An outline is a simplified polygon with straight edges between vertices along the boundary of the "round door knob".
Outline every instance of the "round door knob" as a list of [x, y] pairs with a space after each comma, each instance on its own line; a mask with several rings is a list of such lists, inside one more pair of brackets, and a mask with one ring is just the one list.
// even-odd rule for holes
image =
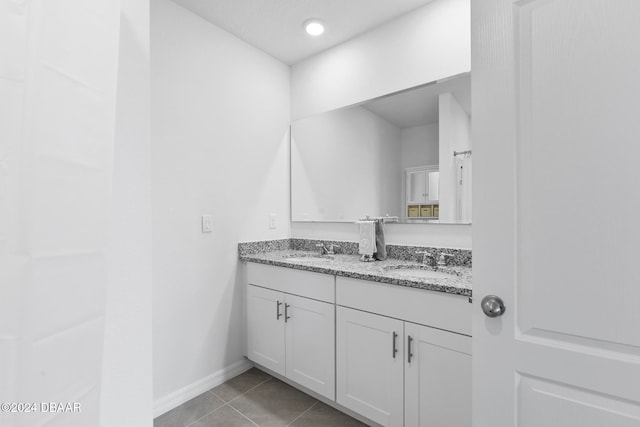
[[489, 295], [482, 298], [481, 305], [482, 309], [486, 316], [493, 318], [503, 315], [506, 309], [503, 301], [500, 297], [493, 295]]

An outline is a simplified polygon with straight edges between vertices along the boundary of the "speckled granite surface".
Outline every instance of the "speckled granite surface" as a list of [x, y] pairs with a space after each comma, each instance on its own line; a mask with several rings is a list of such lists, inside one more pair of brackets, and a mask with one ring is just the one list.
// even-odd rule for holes
[[[238, 244], [239, 253], [241, 257], [246, 255], [260, 253], [268, 251], [292, 249], [293, 250], [314, 252], [318, 251], [317, 244], [322, 243], [328, 248], [331, 245], [337, 246], [336, 253], [343, 255], [358, 255], [358, 246], [357, 242], [290, 238], [266, 241], [246, 242], [242, 242]], [[415, 253], [419, 251], [428, 251], [432, 256], [436, 256], [443, 252], [452, 256], [447, 263], [453, 266], [472, 266], [472, 250], [443, 248], [436, 248], [420, 246], [411, 246], [387, 244], [387, 251], [388, 257], [401, 260], [419, 262], [422, 260], [422, 255]]]
[[279, 239], [277, 240], [260, 241], [250, 242], [242, 242], [238, 244], [238, 251], [241, 258], [247, 255], [272, 251], [291, 249], [291, 239]]
[[336, 251], [337, 253], [347, 255], [358, 255], [358, 244], [355, 242], [339, 241], [321, 240], [301, 239], [293, 238], [291, 241], [290, 249], [302, 251], [318, 251], [317, 244], [322, 243], [328, 248], [331, 245], [337, 246]]
[[[297, 239], [284, 239], [275, 241], [239, 243], [240, 260], [328, 274], [416, 288], [468, 296], [472, 295], [471, 251], [465, 250], [429, 248], [409, 246], [387, 245], [390, 258], [384, 261], [361, 262], [357, 253], [357, 244], [350, 242], [333, 242], [323, 241], [327, 246], [332, 243], [348, 248], [350, 243], [355, 246], [355, 255], [350, 248], [347, 253], [320, 256], [314, 245], [321, 241]], [[418, 256], [415, 251], [425, 249], [434, 254], [443, 252], [453, 254], [448, 267], [439, 267], [435, 275], [444, 277], [421, 277], [426, 274], [420, 270], [432, 271], [433, 268], [417, 263]]]

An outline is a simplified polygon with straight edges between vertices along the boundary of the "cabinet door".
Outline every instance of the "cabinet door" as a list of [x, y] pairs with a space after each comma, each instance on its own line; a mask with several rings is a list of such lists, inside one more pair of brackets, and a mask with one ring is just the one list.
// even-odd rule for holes
[[430, 171], [426, 171], [427, 189], [427, 202], [430, 203], [439, 202], [439, 170], [432, 170]]
[[279, 292], [259, 287], [247, 285], [247, 302], [246, 306], [247, 312], [247, 357], [251, 360], [280, 374], [285, 375], [285, 349], [284, 294]]
[[471, 337], [406, 322], [405, 327], [406, 364], [405, 369], [405, 422], [407, 426], [450, 427], [471, 427]]
[[403, 366], [404, 362], [403, 339], [403, 321], [337, 306], [336, 344], [337, 402], [342, 405], [384, 426], [403, 426]]
[[286, 313], [288, 317], [286, 321], [286, 377], [332, 400], [335, 398], [335, 305], [297, 296], [286, 295]]
[[417, 204], [424, 203], [426, 200], [427, 187], [426, 189], [426, 177], [425, 170], [419, 170], [415, 171], [406, 171], [406, 204]]

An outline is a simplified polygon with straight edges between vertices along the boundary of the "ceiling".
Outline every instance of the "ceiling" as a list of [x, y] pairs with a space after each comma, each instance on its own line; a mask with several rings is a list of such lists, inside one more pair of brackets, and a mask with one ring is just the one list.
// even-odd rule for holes
[[438, 99], [440, 94], [450, 92], [469, 116], [471, 112], [471, 85], [470, 72], [462, 75], [392, 94], [366, 102], [362, 106], [393, 124], [397, 127], [403, 129], [426, 124], [437, 123], [439, 119]]
[[[291, 65], [370, 30], [428, 3], [433, 0], [173, 0], [180, 5], [285, 63]], [[325, 22], [326, 32], [317, 38], [306, 34], [302, 27], [303, 22], [310, 18], [318, 18]]]

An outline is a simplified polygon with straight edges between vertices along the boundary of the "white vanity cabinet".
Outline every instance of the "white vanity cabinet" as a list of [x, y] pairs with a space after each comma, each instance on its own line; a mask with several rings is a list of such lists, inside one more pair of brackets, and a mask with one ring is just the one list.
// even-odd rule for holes
[[[336, 365], [337, 379], [337, 402], [385, 426], [471, 426], [471, 305], [465, 297], [419, 290], [339, 277], [337, 281]], [[456, 315], [459, 319], [449, 319]], [[445, 327], [449, 330], [436, 329]]]
[[412, 204], [437, 203], [439, 199], [439, 168], [437, 164], [432, 166], [428, 166], [406, 169], [406, 204]]
[[404, 214], [407, 220], [414, 221], [434, 220], [439, 218], [439, 174], [438, 165], [423, 167], [406, 169], [406, 178], [405, 185], [406, 189], [405, 204], [406, 209]]
[[246, 331], [247, 337], [246, 354], [249, 359], [290, 379], [295, 382], [332, 400], [335, 399], [335, 328], [334, 276], [251, 263], [247, 267], [246, 310]]
[[249, 359], [339, 404], [340, 409], [346, 408], [383, 426], [471, 427], [471, 304], [466, 296], [437, 292], [256, 263], [247, 263], [246, 310], [246, 354]]

